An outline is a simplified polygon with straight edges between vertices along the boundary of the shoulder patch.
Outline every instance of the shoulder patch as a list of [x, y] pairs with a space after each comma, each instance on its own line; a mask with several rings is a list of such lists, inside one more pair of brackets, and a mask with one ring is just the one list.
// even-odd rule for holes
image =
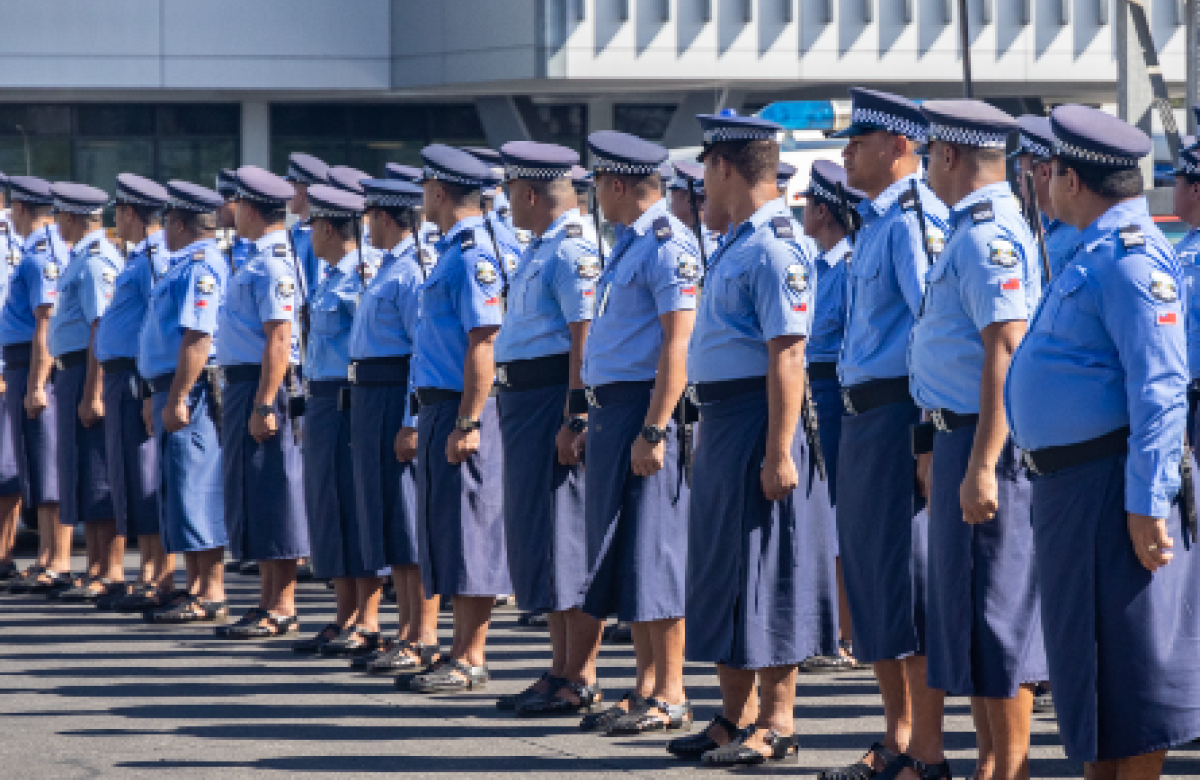
[[285, 276], [278, 279], [275, 288], [275, 292], [276, 296], [282, 299], [289, 299], [293, 297], [295, 292], [295, 282], [293, 278], [289, 276]]
[[661, 242], [667, 241], [673, 237], [673, 230], [668, 217], [663, 216], [654, 220], [652, 224], [652, 230], [656, 239]]
[[564, 235], [568, 238], [581, 238], [583, 235], [583, 227], [577, 223], [566, 223], [564, 230]]
[[101, 276], [102, 282], [106, 285], [111, 285], [115, 282], [116, 276], [116, 272], [110, 269], [103, 269]]
[[495, 283], [498, 277], [495, 267], [489, 260], [481, 260], [475, 263], [475, 277], [476, 281], [483, 285], [490, 285]]
[[946, 244], [946, 237], [944, 232], [935, 224], [931, 222], [927, 222], [926, 227], [926, 240], [928, 251], [935, 256], [940, 254], [944, 249]]
[[475, 237], [473, 231], [467, 231], [461, 232], [460, 246], [464, 249], [473, 249], [476, 245]]
[[679, 256], [677, 268], [677, 273], [680, 278], [691, 281], [697, 279], [700, 275], [700, 264], [699, 259], [689, 254], [684, 253]]
[[532, 235], [531, 231], [519, 228], [517, 228], [514, 232], [519, 243], [524, 244], [529, 244], [532, 239]]
[[148, 244], [147, 251], [148, 255], [152, 256], [158, 252], [158, 246], [155, 244]]
[[994, 220], [995, 216], [994, 210], [992, 202], [989, 200], [977, 203], [970, 208], [970, 213], [975, 225]]
[[576, 259], [575, 264], [576, 275], [580, 278], [588, 280], [592, 280], [598, 278], [601, 272], [601, 269], [598, 257], [593, 255], [585, 255]]
[[15, 267], [19, 265], [21, 260], [21, 254], [14, 248], [9, 252], [8, 259], [8, 263], [11, 267]]
[[791, 220], [784, 216], [780, 215], [772, 218], [771, 223], [775, 236], [782, 239], [794, 239], [794, 232]]
[[1140, 227], [1136, 225], [1129, 225], [1120, 229], [1118, 232], [1119, 237], [1126, 250], [1145, 245], [1145, 237]]
[[203, 250], [198, 250], [193, 253], [191, 259], [193, 262], [205, 260], [205, 254]]
[[60, 275], [60, 269], [56, 261], [51, 260], [44, 266], [43, 274], [46, 279], [50, 281], [54, 281], [58, 279]]
[[1018, 257], [1015, 246], [1011, 241], [1001, 238], [996, 238], [988, 243], [989, 260], [992, 264], [1007, 268], [1010, 268], [1018, 264]]
[[1168, 303], [1178, 300], [1178, 287], [1175, 279], [1168, 274], [1156, 270], [1152, 270], [1150, 276], [1150, 291], [1154, 298], [1161, 302]]
[[506, 272], [509, 274], [515, 273], [518, 266], [518, 257], [514, 254], [505, 252], [507, 253], [503, 253], [503, 259]]
[[903, 211], [910, 211], [915, 210], [917, 203], [916, 197], [911, 189], [907, 189], [901, 194], [898, 200], [899, 205]]
[[209, 295], [215, 292], [216, 288], [216, 280], [214, 276], [206, 274], [197, 278], [196, 285], [196, 292], [203, 295]]
[[286, 257], [288, 253], [288, 250], [286, 246], [282, 244], [276, 244], [273, 249], [273, 253], [275, 257]]
[[786, 272], [786, 283], [789, 288], [795, 292], [802, 293], [807, 290], [809, 285], [807, 268], [800, 264], [792, 264], [787, 267]]

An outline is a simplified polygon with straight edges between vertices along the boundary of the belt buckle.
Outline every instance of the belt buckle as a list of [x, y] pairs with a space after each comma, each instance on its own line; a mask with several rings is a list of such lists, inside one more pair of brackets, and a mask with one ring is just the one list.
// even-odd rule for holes
[[937, 430], [944, 433], [949, 433], [950, 429], [946, 421], [943, 410], [939, 409], [935, 409], [929, 412], [929, 418], [933, 423]]
[[304, 397], [307, 399], [312, 397], [311, 392], [310, 384], [310, 380], [306, 378], [303, 381], [303, 385], [302, 385]]
[[357, 363], [352, 361], [348, 365], [347, 374], [349, 382], [353, 384], [356, 383], [357, 367]]
[[694, 405], [700, 406], [701, 404], [698, 392], [696, 385], [693, 383], [687, 385], [685, 389], [686, 396]]
[[507, 366], [503, 365], [498, 365], [496, 371], [497, 382], [501, 385], [508, 386], [508, 377]]
[[849, 388], [843, 388], [841, 391], [841, 395], [844, 409], [848, 415], [855, 415], [858, 413], [853, 403]]
[[585, 396], [590, 406], [598, 409], [601, 408], [596, 399], [594, 388], [589, 386], [584, 389]]
[[54, 367], [59, 371], [65, 371], [65, 367], [62, 360], [56, 357], [54, 360]]
[[1029, 451], [1022, 450], [1022, 460], [1029, 471], [1034, 474], [1039, 476], [1043, 474], [1038, 468], [1034, 459]]
[[219, 382], [223, 385], [228, 385], [227, 375], [224, 367], [218, 366], [215, 370], [216, 377]]

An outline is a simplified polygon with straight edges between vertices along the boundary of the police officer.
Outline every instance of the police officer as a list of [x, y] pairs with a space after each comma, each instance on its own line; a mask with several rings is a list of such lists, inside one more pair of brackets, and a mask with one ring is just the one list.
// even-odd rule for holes
[[675, 416], [686, 382], [686, 360], [700, 278], [699, 250], [690, 231], [669, 213], [657, 171], [668, 155], [663, 147], [623, 133], [602, 130], [588, 137], [600, 208], [617, 227], [617, 240], [597, 284], [597, 308], [586, 345], [582, 373], [590, 401], [589, 427], [577, 446], [587, 445], [586, 506], [588, 577], [582, 610], [601, 621], [616, 612], [618, 620], [631, 622], [637, 669], [635, 688], [605, 712], [585, 717], [581, 728], [619, 734], [690, 727], [693, 718], [682, 680], [688, 496], [684, 437]]
[[553, 650], [550, 670], [522, 693], [500, 698], [498, 706], [524, 715], [577, 712], [601, 701], [593, 659], [600, 637], [601, 623], [578, 609], [586, 567], [583, 474], [574, 439], [587, 425], [587, 404], [579, 371], [600, 268], [595, 232], [579, 215], [569, 171], [580, 160], [577, 153], [562, 146], [516, 141], [501, 147], [514, 224], [533, 236], [511, 281], [508, 311], [496, 342], [501, 440], [504, 448], [504, 514], [509, 565], [517, 601], [523, 609], [546, 614]]
[[590, 172], [578, 164], [571, 168], [571, 181], [577, 197], [576, 208], [582, 216], [591, 216], [591, 201], [593, 190]]
[[1193, 601], [1200, 575], [1193, 517], [1178, 506], [1184, 437], [1187, 373], [1180, 270], [1169, 245], [1148, 213], [1138, 161], [1153, 148], [1145, 133], [1096, 109], [1066, 104], [1050, 114], [1055, 143], [1050, 192], [1056, 216], [1082, 231], [1060, 274], [1054, 278], [1011, 362], [1004, 399], [1013, 437], [1033, 474], [1032, 523], [1047, 654], [1061, 738], [1068, 757], [1084, 761], [1088, 777], [1158, 778], [1167, 749], [1200, 736], [1200, 663], [1190, 638], [1200, 635], [1200, 618]]
[[876, 743], [858, 764], [823, 772], [824, 780], [845, 780], [877, 771], [899, 772], [905, 760], [900, 754], [907, 746], [907, 713], [930, 695], [924, 681], [922, 580], [924, 557], [921, 529], [913, 523], [916, 512], [909, 430], [919, 416], [908, 390], [907, 344], [911, 327], [919, 313], [928, 260], [944, 245], [946, 209], [921, 181], [917, 145], [925, 140], [928, 123], [912, 101], [885, 93], [852, 88], [851, 124], [841, 134], [850, 138], [843, 152], [848, 185], [867, 194], [858, 207], [864, 224], [858, 234], [847, 280], [847, 325], [838, 364], [845, 413], [840, 441], [836, 511], [842, 567], [855, 633], [855, 653], [860, 661], [873, 664], [884, 702], [886, 730], [882, 744]]
[[1054, 137], [1047, 116], [1024, 115], [1018, 118], [1019, 130], [1018, 148], [1013, 153], [1022, 196], [1028, 203], [1030, 198], [1028, 174], [1032, 174], [1033, 183], [1041, 213], [1038, 217], [1041, 223], [1052, 278], [1061, 272], [1067, 255], [1078, 239], [1078, 229], [1057, 218], [1049, 192], [1051, 176], [1050, 159], [1054, 145]]
[[715, 765], [756, 764], [799, 756], [793, 711], [798, 663], [811, 655], [832, 653], [836, 645], [835, 576], [830, 537], [834, 532], [831, 505], [823, 476], [816, 470], [816, 429], [809, 440], [801, 420], [805, 397], [804, 351], [813, 316], [814, 256], [796, 238], [791, 213], [779, 196], [776, 178], [782, 127], [763, 119], [699, 115], [705, 142], [701, 152], [707, 196], [734, 224], [708, 267], [688, 361], [691, 395], [700, 407], [702, 432], [697, 449], [689, 521], [687, 653], [689, 660], [717, 664], [724, 710], [705, 733], [672, 741], [667, 750]]
[[977, 766], [992, 766], [995, 777], [1019, 777], [1027, 772], [1033, 685], [1047, 676], [1033, 559], [1028, 480], [1008, 433], [1002, 407], [1003, 377], [1039, 298], [1041, 273], [1036, 245], [1006, 178], [1005, 147], [1017, 121], [999, 109], [974, 99], [925, 102], [921, 110], [929, 122], [928, 182], [936, 195], [951, 206], [949, 242], [929, 271], [922, 314], [913, 329], [910, 347], [910, 386], [914, 398], [925, 411], [927, 433], [917, 451], [931, 448], [926, 619], [928, 710], [915, 707], [913, 735], [905, 754], [929, 769], [909, 766], [918, 777], [938, 776], [937, 765], [945, 767], [937, 691], [971, 698], [979, 747]]
[[417, 671], [437, 657], [437, 598], [426, 598], [421, 582], [416, 527], [416, 480], [417, 422], [408, 398], [413, 347], [417, 331], [418, 291], [428, 271], [420, 256], [428, 251], [414, 241], [421, 224], [422, 190], [418, 185], [402, 180], [368, 180], [363, 183], [366, 194], [366, 214], [375, 248], [384, 253], [383, 261], [359, 302], [350, 335], [351, 431], [355, 497], [362, 551], [372, 569], [391, 568], [399, 616], [398, 636], [375, 655], [356, 658], [355, 663], [378, 675]]
[[52, 380], [53, 365], [48, 346], [50, 313], [57, 298], [58, 280], [69, 254], [51, 214], [53, 199], [49, 183], [35, 177], [17, 176], [9, 177], [13, 223], [18, 233], [26, 237], [21, 261], [10, 281], [9, 294], [0, 313], [0, 344], [3, 348], [4, 374], [8, 411], [24, 503], [38, 512], [39, 552], [36, 564], [8, 587], [12, 593], [43, 593], [50, 589], [71, 587], [70, 556], [72, 528], [59, 522], [59, 479], [57, 463], [57, 408]]
[[[419, 253], [419, 257], [427, 274], [437, 260], [435, 245], [441, 240], [441, 230], [426, 217], [422, 214], [423, 220], [416, 234], [415, 239], [419, 249], [425, 249], [426, 253]], [[387, 163], [385, 167], [385, 175], [387, 179], [409, 182], [420, 185], [423, 173], [421, 168], [394, 163]]]
[[[360, 170], [345, 166], [334, 166], [329, 169], [328, 178], [328, 184], [338, 189], [360, 195], [365, 195], [364, 183], [371, 179], [370, 175]], [[384, 251], [377, 248], [370, 241], [370, 234], [369, 221], [364, 221], [362, 226], [361, 247], [367, 267], [369, 275], [373, 276], [383, 259]]]
[[294, 185], [295, 195], [289, 205], [289, 210], [299, 219], [289, 230], [292, 251], [298, 259], [303, 272], [305, 289], [311, 295], [321, 281], [325, 265], [316, 257], [311, 244], [311, 229], [308, 223], [309, 207], [307, 196], [308, 187], [317, 184], [328, 184], [329, 165], [313, 156], [305, 153], [295, 152], [289, 155], [289, 163], [285, 179]]
[[224, 512], [232, 556], [244, 562], [257, 562], [261, 577], [259, 603], [235, 623], [217, 634], [228, 639], [283, 637], [298, 631], [295, 602], [298, 560], [310, 554], [303, 488], [302, 454], [288, 399], [298, 393], [303, 293], [301, 268], [289, 248], [284, 220], [287, 201], [295, 195], [293, 185], [261, 168], [246, 165], [235, 172], [234, 218], [238, 236], [250, 242], [246, 259], [231, 276], [219, 318], [217, 360], [224, 383], [221, 439]]
[[[1200, 347], [1200, 291], [1196, 278], [1200, 277], [1200, 264], [1196, 255], [1200, 250], [1200, 151], [1193, 147], [1181, 150], [1177, 166], [1174, 171], [1175, 183], [1173, 194], [1173, 213], [1190, 228], [1174, 247], [1182, 270], [1184, 283], [1182, 292], [1185, 302], [1189, 375], [1191, 379], [1189, 386], [1189, 401], [1188, 432], [1194, 428], [1196, 403], [1200, 395]], [[1196, 440], [1192, 438], [1191, 443], [1194, 452], [1196, 446]]]
[[[10, 421], [5, 405], [7, 401], [2, 378], [0, 380], [0, 584], [15, 578], [21, 573], [13, 558], [21, 508], [21, 492], [19, 472]], [[20, 264], [24, 238], [16, 233], [8, 207], [0, 211], [0, 308], [8, 294], [11, 280]], [[0, 204], [7, 201], [7, 177], [0, 172]]]
[[786, 162], [780, 161], [776, 174], [776, 182], [780, 197], [784, 199], [784, 203], [790, 207], [788, 200], [788, 189], [792, 180], [797, 172], [796, 167]]
[[694, 232], [698, 231], [703, 237], [706, 257], [712, 257], [717, 247], [719, 235], [713, 232], [707, 224], [706, 213], [706, 203], [703, 166], [698, 163], [686, 161], [676, 161], [671, 164], [672, 175], [667, 182], [667, 195], [672, 215]]
[[503, 288], [499, 263], [485, 226], [479, 192], [494, 181], [490, 170], [467, 152], [436, 144], [424, 148], [424, 214], [442, 230], [438, 263], [421, 287], [413, 385], [419, 402], [417, 469], [417, 527], [421, 574], [426, 596], [438, 594], [454, 599], [454, 639], [450, 651], [437, 665], [408, 681], [407, 688], [421, 692], [461, 691], [485, 686], [490, 678], [485, 661], [486, 635], [495, 596], [512, 592], [505, 552], [502, 506], [501, 447], [494, 399], [489, 398], [494, 378], [493, 346], [501, 320]]
[[62, 182], [53, 185], [55, 220], [63, 240], [72, 246], [69, 260], [58, 281], [58, 296], [50, 318], [49, 349], [56, 365], [55, 392], [63, 412], [57, 418], [58, 461], [61, 522], [68, 525], [84, 524], [87, 554], [87, 572], [73, 587], [56, 594], [63, 601], [92, 601], [110, 592], [123, 592], [125, 538], [118, 533], [109, 484], [104, 435], [103, 374], [92, 348], [96, 329], [113, 293], [116, 278], [125, 261], [106, 237], [100, 218], [109, 198], [105, 191], [86, 185]]
[[114, 214], [117, 237], [132, 248], [115, 282], [107, 310], [97, 324], [92, 349], [103, 373], [103, 421], [110, 490], [119, 533], [129, 541], [136, 541], [141, 559], [138, 581], [106, 605], [105, 599], [97, 599], [97, 608], [109, 607], [122, 612], [139, 612], [161, 605], [173, 589], [174, 559], [164, 551], [159, 529], [158, 461], [154, 441], [140, 414], [146, 385], [136, 369], [137, 340], [131, 337], [142, 329], [152, 286], [167, 272], [170, 255], [165, 248], [159, 213], [171, 198], [162, 185], [131, 173], [117, 175]]
[[223, 169], [216, 176], [216, 191], [223, 197], [225, 202], [217, 213], [217, 226], [219, 231], [224, 231], [223, 235], [219, 234], [219, 247], [229, 262], [232, 273], [236, 273], [245, 263], [249, 254], [252, 242], [236, 232], [236, 203], [238, 190], [235, 170]]
[[146, 379], [151, 396], [143, 401], [143, 417], [153, 429], [160, 467], [160, 528], [165, 551], [185, 554], [186, 591], [176, 593], [166, 605], [146, 613], [146, 620], [156, 623], [182, 623], [223, 620], [227, 617], [222, 561], [228, 536], [224, 520], [220, 449], [218, 432], [220, 393], [211, 360], [215, 353], [218, 314], [228, 282], [228, 266], [213, 237], [216, 211], [224, 202], [218, 194], [197, 184], [172, 180], [166, 185], [171, 198], [164, 212], [164, 237], [172, 257], [169, 269], [153, 288], [139, 341], [138, 372]]
[[464, 149], [489, 168], [492, 175], [490, 181], [482, 189], [482, 207], [485, 217], [485, 226], [494, 251], [503, 261], [501, 280], [505, 285], [509, 284], [509, 279], [516, 271], [517, 261], [529, 239], [528, 234], [516, 230], [512, 224], [511, 213], [502, 185], [504, 178], [504, 165], [499, 151], [484, 147], [469, 147]]
[[[820, 255], [815, 262], [815, 295], [812, 331], [806, 345], [807, 375], [818, 420], [821, 446], [831, 502], [835, 505], [838, 457], [843, 409], [837, 363], [844, 335], [846, 313], [845, 306], [846, 276], [853, 249], [852, 232], [858, 221], [857, 205], [864, 195], [845, 186], [845, 170], [833, 161], [817, 160], [811, 166], [808, 189], [802, 193], [806, 200], [802, 216], [803, 232], [817, 244]], [[837, 557], [839, 646], [836, 655], [815, 656], [802, 664], [801, 671], [812, 673], [849, 671], [859, 667], [853, 654], [851, 622], [835, 532], [831, 539], [833, 554]], [[779, 186], [781, 197], [786, 193], [786, 181]]]

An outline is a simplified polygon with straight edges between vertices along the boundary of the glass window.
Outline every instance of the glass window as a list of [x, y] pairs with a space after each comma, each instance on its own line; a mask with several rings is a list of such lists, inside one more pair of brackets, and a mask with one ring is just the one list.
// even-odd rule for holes
[[72, 178], [71, 140], [69, 136], [52, 137], [43, 137], [33, 136], [28, 139], [28, 146], [21, 136], [0, 136], [0, 170], [10, 175], [35, 175], [51, 181], [60, 180], [68, 180]]
[[69, 135], [71, 131], [71, 113], [69, 105], [35, 105], [5, 104], [0, 106], [0, 135], [19, 135], [23, 132], [30, 135], [55, 134]]
[[281, 175], [287, 171], [289, 155], [293, 152], [303, 152], [314, 156], [330, 165], [350, 164], [346, 138], [325, 138], [306, 136], [272, 136], [271, 170]]
[[427, 107], [420, 105], [393, 104], [395, 105], [357, 105], [350, 107], [351, 134], [357, 138], [370, 138], [393, 139], [397, 138], [422, 140], [426, 137], [429, 118]]
[[177, 179], [194, 182], [210, 188], [214, 187], [217, 173], [223, 168], [234, 167], [238, 158], [238, 138], [200, 137], [196, 138], [162, 138], [158, 145], [158, 178], [162, 181]]
[[219, 135], [238, 136], [240, 132], [240, 106], [236, 104], [181, 104], [158, 106], [158, 132], [162, 135]]
[[429, 107], [429, 134], [430, 142], [450, 143], [463, 146], [472, 145], [486, 145], [485, 134], [477, 112], [473, 104], [466, 105], [437, 105]]
[[126, 104], [120, 105], [85, 105], [76, 107], [76, 132], [81, 135], [94, 136], [124, 136], [153, 135], [155, 131], [154, 122], [154, 107], [149, 105]]
[[587, 131], [587, 106], [580, 104], [572, 105], [538, 105], [534, 107], [541, 124], [547, 131], [547, 142], [566, 146], [584, 154]]
[[324, 136], [346, 136], [349, 132], [349, 114], [347, 106], [331, 104], [278, 104], [271, 107], [271, 126], [273, 135], [278, 129], [283, 135]]
[[94, 186], [113, 193], [117, 174], [129, 172], [149, 177], [155, 177], [154, 139], [150, 138], [122, 138], [118, 139], [76, 139], [73, 180]]
[[631, 134], [647, 140], [656, 141], [661, 140], [664, 135], [676, 109], [675, 105], [623, 104], [615, 104], [614, 109], [614, 130]]

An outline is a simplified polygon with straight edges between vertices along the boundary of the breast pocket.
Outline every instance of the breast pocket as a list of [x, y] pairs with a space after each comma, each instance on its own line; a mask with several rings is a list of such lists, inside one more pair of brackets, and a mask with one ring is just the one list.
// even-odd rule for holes
[[1046, 303], [1049, 310], [1042, 317], [1048, 320], [1048, 326], [1054, 333], [1064, 335], [1072, 333], [1080, 320], [1086, 277], [1076, 268], [1067, 268], [1051, 291]]
[[428, 280], [420, 290], [418, 307], [419, 315], [422, 319], [442, 317], [452, 313], [452, 303], [450, 299], [449, 286], [444, 279]]
[[330, 297], [329, 301], [322, 301], [320, 305], [315, 307], [313, 313], [313, 330], [321, 336], [336, 336], [342, 328], [342, 324], [344, 317], [343, 309], [340, 299]]
[[538, 265], [523, 272], [518, 283], [518, 288], [513, 298], [521, 313], [533, 314], [537, 312], [542, 296], [542, 289], [544, 282], [544, 268]]

